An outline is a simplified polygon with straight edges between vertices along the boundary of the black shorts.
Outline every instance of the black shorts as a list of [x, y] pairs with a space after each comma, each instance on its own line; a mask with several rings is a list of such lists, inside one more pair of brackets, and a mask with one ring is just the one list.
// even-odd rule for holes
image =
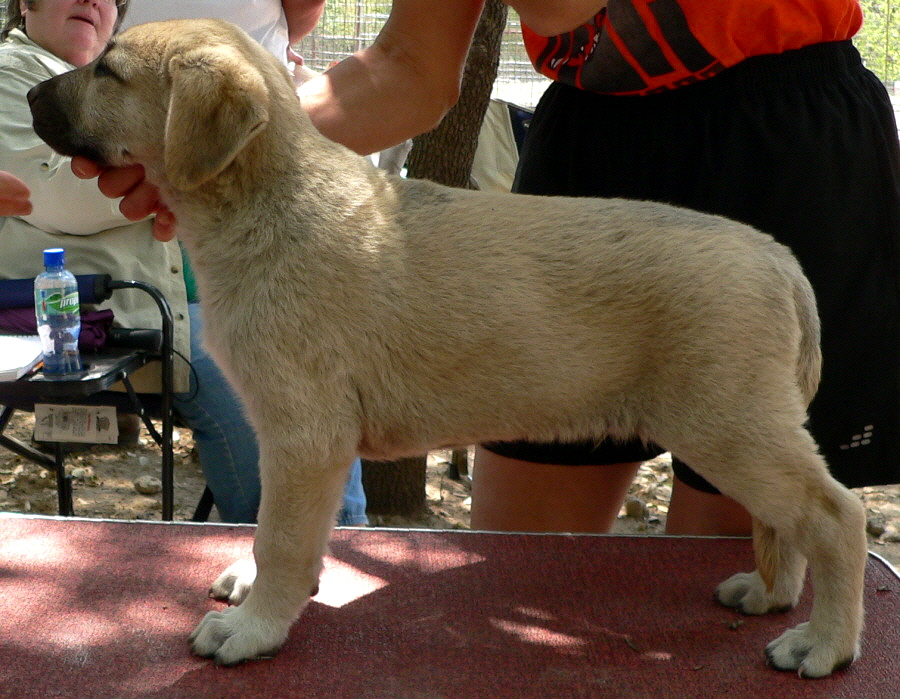
[[[603, 96], [559, 84], [549, 86], [530, 124], [516, 180], [515, 191], [533, 194], [616, 197], [657, 200], [734, 218], [769, 233], [794, 251], [815, 289], [822, 323], [823, 379], [810, 410], [810, 428], [837, 479], [851, 487], [900, 482], [900, 201], [900, 151], [892, 107], [884, 87], [863, 65], [851, 42], [835, 42], [748, 60], [708, 80], [673, 91], [642, 97]], [[484, 445], [499, 454], [543, 463], [596, 464], [636, 461], [659, 452], [636, 444], [512, 444]], [[715, 489], [679, 463], [675, 472], [683, 479], [708, 491]]]

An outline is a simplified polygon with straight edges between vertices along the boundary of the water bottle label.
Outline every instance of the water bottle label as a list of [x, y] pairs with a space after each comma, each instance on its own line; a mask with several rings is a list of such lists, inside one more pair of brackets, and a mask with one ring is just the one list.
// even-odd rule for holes
[[42, 313], [49, 315], [54, 315], [70, 313], [79, 313], [79, 298], [77, 289], [67, 292], [60, 289], [49, 289], [47, 290], [36, 290], [35, 295], [37, 307]]

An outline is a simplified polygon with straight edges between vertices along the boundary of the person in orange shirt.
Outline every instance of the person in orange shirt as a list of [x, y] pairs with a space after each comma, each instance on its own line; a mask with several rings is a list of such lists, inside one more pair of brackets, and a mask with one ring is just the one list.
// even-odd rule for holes
[[[621, 197], [657, 200], [731, 217], [766, 231], [795, 251], [816, 290], [823, 323], [824, 378], [811, 410], [810, 427], [837, 478], [850, 487], [900, 482], [900, 165], [900, 147], [890, 102], [883, 85], [863, 65], [851, 39], [863, 20], [857, 0], [510, 0], [524, 24], [523, 37], [535, 67], [554, 79], [537, 107], [522, 154], [514, 189], [531, 194]], [[299, 88], [302, 105], [323, 134], [364, 154], [380, 150], [433, 127], [456, 100], [466, 55], [485, 0], [395, 0], [389, 19], [374, 43]], [[640, 463], [663, 450], [665, 445], [531, 444], [486, 444], [477, 451], [473, 487], [472, 524], [476, 529], [607, 532]], [[694, 474], [675, 454], [675, 481], [666, 530], [683, 534], [747, 534], [751, 528], [748, 513]], [[102, 173], [101, 188], [111, 195], [126, 194], [122, 210], [135, 217], [157, 209], [156, 235], [171, 236], [175, 221], [138, 169], [118, 169]], [[74, 164], [84, 176], [96, 176], [101, 168], [82, 160]], [[637, 346], [634, 352], [654, 352], [655, 348]]]
[[[891, 105], [882, 84], [863, 66], [851, 40], [863, 19], [856, 0], [721, 0], [713, 6], [706, 0], [614, 0], [573, 31], [546, 37], [525, 26], [525, 45], [537, 69], [554, 79], [532, 121], [514, 188], [524, 193], [652, 199], [731, 217], [770, 233], [795, 251], [816, 291], [823, 328], [824, 376], [810, 411], [810, 427], [837, 478], [850, 487], [900, 482], [900, 384], [896, 311], [900, 297], [900, 157]], [[666, 445], [618, 444], [525, 444], [485, 444], [476, 457], [472, 509], [473, 526], [494, 529], [603, 531], [609, 527], [639, 463], [663, 450]], [[693, 534], [746, 534], [751, 530], [748, 516], [735, 502], [721, 495], [673, 454], [675, 478], [666, 531]]]

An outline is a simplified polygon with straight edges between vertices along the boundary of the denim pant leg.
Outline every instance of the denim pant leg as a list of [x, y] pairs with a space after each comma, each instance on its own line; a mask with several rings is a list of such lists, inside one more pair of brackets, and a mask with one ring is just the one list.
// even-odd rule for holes
[[341, 526], [363, 526], [368, 524], [368, 519], [366, 515], [366, 498], [362, 482], [362, 471], [361, 462], [358, 457], [353, 463], [344, 493], [343, 505], [338, 515], [337, 524]]
[[192, 302], [189, 306], [191, 335], [191, 363], [193, 368], [189, 393], [176, 395], [175, 406], [178, 412], [192, 430], [202, 468], [221, 518], [225, 522], [255, 522], [260, 499], [260, 482], [258, 470], [258, 447], [254, 432], [244, 414], [240, 400], [213, 360], [204, 350], [201, 344], [201, 318], [198, 304]]

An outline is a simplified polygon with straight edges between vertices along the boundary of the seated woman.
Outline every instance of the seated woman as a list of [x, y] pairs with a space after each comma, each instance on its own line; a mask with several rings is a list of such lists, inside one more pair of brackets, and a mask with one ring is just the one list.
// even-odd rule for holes
[[[42, 271], [42, 249], [62, 246], [66, 251], [67, 267], [76, 274], [107, 273], [116, 278], [139, 279], [156, 285], [169, 301], [175, 321], [175, 350], [186, 361], [175, 361], [176, 409], [191, 429], [200, 455], [201, 465], [223, 522], [255, 522], [260, 496], [257, 443], [238, 399], [212, 359], [202, 349], [199, 305], [188, 300], [181, 252], [177, 242], [160, 243], [151, 236], [152, 221], [129, 222], [118, 210], [117, 202], [105, 198], [92, 182], [79, 180], [72, 175], [68, 158], [56, 154], [33, 132], [26, 92], [37, 83], [92, 61], [100, 54], [124, 17], [128, 0], [7, 0], [7, 21], [0, 34], [0, 169], [19, 179], [30, 192], [32, 213], [0, 218], [0, 278], [31, 277]], [[152, 301], [143, 294], [118, 293], [108, 303], [119, 325], [127, 327], [159, 327], [159, 314]], [[365, 500], [361, 483], [361, 467], [357, 459], [352, 471], [339, 524], [365, 524]], [[6, 178], [4, 182], [15, 188], [15, 180]]]

